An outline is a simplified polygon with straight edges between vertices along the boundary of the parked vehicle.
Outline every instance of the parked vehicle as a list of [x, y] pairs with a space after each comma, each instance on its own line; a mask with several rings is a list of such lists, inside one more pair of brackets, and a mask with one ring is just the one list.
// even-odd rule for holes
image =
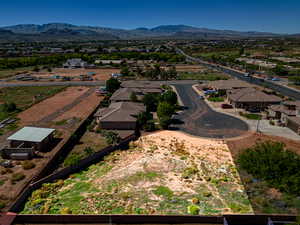
[[199, 99], [203, 100], [204, 98], [204, 96], [199, 96]]
[[208, 90], [203, 92], [205, 93], [203, 94], [207, 95], [218, 92], [214, 90]]
[[234, 107], [230, 104], [222, 104], [221, 107], [223, 109], [231, 109]]
[[273, 79], [272, 77], [272, 81], [280, 81], [280, 78], [278, 78], [274, 77]]

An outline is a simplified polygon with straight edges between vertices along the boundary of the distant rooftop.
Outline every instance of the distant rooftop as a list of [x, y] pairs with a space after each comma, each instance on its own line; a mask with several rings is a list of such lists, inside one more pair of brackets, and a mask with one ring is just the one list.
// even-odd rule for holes
[[55, 129], [45, 128], [29, 127], [25, 127], [23, 128], [14, 134], [9, 137], [8, 138], [7, 140], [23, 141], [34, 142], [41, 142], [46, 138], [52, 133], [56, 130]]

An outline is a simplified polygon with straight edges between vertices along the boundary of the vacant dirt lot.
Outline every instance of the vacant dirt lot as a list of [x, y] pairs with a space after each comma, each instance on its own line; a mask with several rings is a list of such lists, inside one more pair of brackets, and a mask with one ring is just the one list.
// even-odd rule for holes
[[80, 75], [87, 75], [88, 72], [93, 72], [96, 74], [92, 76], [94, 80], [105, 80], [109, 79], [112, 73], [119, 73], [120, 71], [120, 69], [107, 68], [95, 69], [72, 69], [58, 68], [56, 69], [55, 69], [51, 72], [44, 72], [32, 73], [32, 75], [44, 78], [50, 78], [54, 75], [57, 75], [69, 77], [77, 77]]
[[77, 118], [82, 119], [87, 117], [100, 102], [102, 99], [102, 97], [97, 96], [95, 92], [93, 90], [93, 93], [87, 97], [79, 104], [78, 104], [71, 109], [62, 114], [53, 121], [59, 121], [76, 117]]
[[87, 87], [69, 87], [64, 91], [35, 105], [19, 114], [18, 117], [20, 118], [22, 126], [23, 125], [34, 124], [40, 121], [44, 118], [59, 110], [60, 110], [65, 106], [71, 103], [77, 99], [79, 97], [88, 91], [90, 89]]
[[207, 70], [207, 68], [199, 65], [176, 65], [176, 70], [179, 72], [196, 72], [203, 71]]
[[286, 146], [289, 149], [300, 155], [300, 142], [281, 137], [276, 136], [271, 136], [258, 133], [254, 133], [251, 135], [249, 135], [245, 137], [238, 137], [227, 141], [228, 146], [233, 156], [234, 157], [235, 157], [243, 150], [252, 146], [256, 143], [258, 142], [271, 141], [283, 142]]

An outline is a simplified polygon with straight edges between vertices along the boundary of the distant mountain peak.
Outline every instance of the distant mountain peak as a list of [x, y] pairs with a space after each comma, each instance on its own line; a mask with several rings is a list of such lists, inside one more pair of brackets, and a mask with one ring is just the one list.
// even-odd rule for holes
[[31, 38], [34, 40], [38, 39], [38, 35], [42, 35], [43, 38], [48, 35], [55, 39], [56, 35], [58, 37], [64, 36], [65, 37], [76, 38], [101, 40], [103, 39], [107, 40], [124, 39], [141, 39], [154, 38], [191, 39], [214, 39], [260, 37], [273, 37], [279, 35], [271, 33], [250, 31], [248, 32], [244, 32], [229, 30], [221, 30], [195, 27], [181, 24], [177, 25], [163, 25], [151, 28], [141, 27], [132, 30], [108, 28], [109, 27], [85, 26], [80, 26], [67, 23], [54, 22], [40, 25], [32, 24], [22, 24], [13, 26], [9, 26], [0, 28], [2, 31], [0, 34], [0, 40], [5, 32], [6, 39], [9, 34], [7, 31], [12, 32], [10, 36], [18, 36], [18, 40], [22, 40], [22, 35], [27, 34], [26, 38]]

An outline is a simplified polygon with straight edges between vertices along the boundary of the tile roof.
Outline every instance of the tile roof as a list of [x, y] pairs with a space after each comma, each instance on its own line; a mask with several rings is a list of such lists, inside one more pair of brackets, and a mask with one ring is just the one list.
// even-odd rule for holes
[[274, 95], [269, 95], [265, 93], [254, 88], [242, 88], [244, 89], [239, 89], [233, 90], [228, 93], [228, 98], [233, 101], [236, 102], [261, 102], [278, 103], [282, 101], [281, 98], [278, 97]]
[[96, 112], [95, 117], [100, 117], [101, 122], [102, 121], [115, 121], [119, 122], [128, 121], [136, 121], [136, 118], [133, 116], [137, 116], [140, 112], [147, 110], [146, 109], [144, 105], [140, 103], [128, 102], [115, 102], [117, 103], [112, 103], [108, 108], [104, 108], [100, 109]]
[[230, 79], [228, 80], [222, 80], [212, 81], [207, 84], [207, 86], [211, 87], [215, 89], [220, 89], [227, 90], [239, 88], [247, 88], [252, 87], [254, 86], [246, 82], [240, 80], [234, 79]]

